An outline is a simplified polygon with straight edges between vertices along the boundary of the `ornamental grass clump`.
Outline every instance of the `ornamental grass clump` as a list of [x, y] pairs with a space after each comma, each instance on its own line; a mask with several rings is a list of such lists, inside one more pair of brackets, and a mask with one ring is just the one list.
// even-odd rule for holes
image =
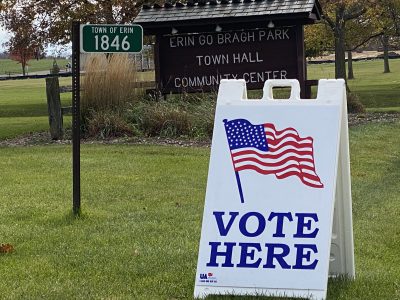
[[134, 85], [137, 78], [135, 64], [127, 55], [123, 54], [113, 55], [109, 57], [102, 54], [90, 55], [86, 60], [84, 67], [85, 73], [82, 80], [82, 104], [81, 108], [83, 116], [90, 110], [113, 110], [122, 108], [127, 102], [131, 102], [135, 100], [135, 90]]
[[82, 76], [82, 92], [81, 115], [85, 136], [108, 137], [126, 135], [129, 131], [123, 116], [127, 103], [135, 103], [137, 98], [135, 84], [137, 78], [135, 63], [125, 54], [120, 54], [109, 56], [102, 54], [95, 54], [87, 57], [84, 66], [84, 76]]
[[87, 119], [86, 126], [85, 135], [88, 137], [103, 139], [120, 138], [118, 137], [133, 136], [134, 132], [131, 126], [127, 122], [124, 117], [120, 112], [110, 110], [108, 111], [91, 111], [91, 112]]

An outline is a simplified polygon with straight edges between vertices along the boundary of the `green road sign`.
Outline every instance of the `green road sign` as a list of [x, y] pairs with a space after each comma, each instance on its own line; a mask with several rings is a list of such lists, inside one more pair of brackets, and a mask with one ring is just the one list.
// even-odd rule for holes
[[143, 28], [139, 25], [114, 25], [89, 24], [85, 25], [81, 25], [80, 29], [81, 47], [81, 52], [98, 53], [137, 53], [142, 51], [143, 43]]

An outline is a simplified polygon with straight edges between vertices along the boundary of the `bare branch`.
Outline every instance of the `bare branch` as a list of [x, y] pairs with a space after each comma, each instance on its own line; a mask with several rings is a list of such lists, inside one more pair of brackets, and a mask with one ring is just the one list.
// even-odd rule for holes
[[355, 50], [363, 45], [369, 41], [374, 38], [382, 35], [383, 33], [384, 32], [380, 32], [376, 33], [370, 36], [361, 42], [357, 45], [352, 48], [347, 50], [348, 51], [355, 51]]

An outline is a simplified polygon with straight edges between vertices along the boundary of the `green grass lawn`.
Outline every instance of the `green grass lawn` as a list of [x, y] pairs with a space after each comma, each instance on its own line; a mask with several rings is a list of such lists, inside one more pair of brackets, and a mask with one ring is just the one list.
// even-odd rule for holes
[[[50, 58], [38, 60], [33, 59], [28, 62], [28, 67], [27, 72], [28, 74], [33, 72], [42, 71], [50, 71], [52, 68], [54, 60]], [[0, 76], [7, 74], [10, 72], [14, 74], [22, 74], [22, 69], [21, 64], [13, 60], [9, 59], [0, 59]], [[59, 58], [55, 60], [61, 69], [64, 69], [66, 64], [71, 61], [63, 58]]]
[[[170, 146], [96, 145], [82, 145], [82, 199], [83, 217], [75, 220], [71, 215], [71, 146], [43, 146], [8, 148], [0, 148], [0, 221], [0, 243], [12, 243], [15, 248], [14, 254], [0, 255], [0, 290], [4, 299], [192, 299], [209, 155], [209, 148], [181, 148]], [[350, 130], [350, 136], [356, 269], [356, 282], [330, 280], [328, 287], [328, 299], [400, 299], [400, 293], [400, 185], [400, 150], [397, 138], [400, 134], [400, 122], [391, 124], [358, 126]], [[246, 297], [238, 297], [234, 299], [258, 299]], [[214, 299], [227, 299], [224, 297], [210, 297]]]
[[[400, 59], [392, 59], [390, 61], [391, 73], [383, 74], [383, 60], [365, 61], [354, 62], [354, 66], [355, 80], [348, 80], [349, 86], [351, 91], [359, 95], [360, 99], [367, 109], [379, 111], [386, 110], [391, 110], [400, 111]], [[334, 78], [334, 64], [308, 65], [308, 79]]]
[[[44, 131], [49, 129], [46, 94], [45, 87], [45, 79], [31, 79], [29, 80], [18, 80], [0, 81], [0, 139], [11, 138], [26, 133], [37, 131]], [[62, 106], [71, 106], [71, 93], [61, 93]], [[60, 78], [60, 85], [71, 85], [71, 78]], [[70, 122], [70, 117], [66, 117], [64, 123], [67, 128]]]

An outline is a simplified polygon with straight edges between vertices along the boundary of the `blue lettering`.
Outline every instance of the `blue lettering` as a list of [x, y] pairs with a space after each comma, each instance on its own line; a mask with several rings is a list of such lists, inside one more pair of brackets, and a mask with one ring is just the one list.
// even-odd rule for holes
[[[243, 215], [239, 222], [239, 229], [242, 234], [248, 237], [254, 237], [258, 236], [264, 231], [266, 224], [265, 217], [264, 219], [263, 215], [257, 212], [250, 212]], [[247, 229], [246, 226], [247, 222], [250, 217], [256, 217], [258, 221], [258, 226], [254, 233], [250, 233]]]
[[[275, 258], [283, 270], [284, 269], [290, 269], [291, 267], [286, 262], [284, 258], [285, 257], [289, 254], [290, 250], [289, 246], [288, 246], [284, 244], [272, 244], [266, 243], [265, 245], [268, 249], [266, 262], [263, 266], [263, 268], [270, 268], [275, 270], [276, 266], [273, 262], [274, 258]], [[282, 249], [281, 253], [275, 253], [275, 249], [276, 249], [278, 248]]]
[[[294, 215], [298, 218], [297, 227], [297, 231], [295, 235], [292, 237], [299, 238], [315, 238], [319, 230], [317, 227], [313, 232], [309, 233], [305, 233], [304, 231], [305, 227], [307, 230], [311, 230], [312, 220], [313, 220], [318, 223], [318, 218], [317, 214], [313, 213], [297, 213]], [[309, 218], [309, 221], [305, 221], [306, 218]]]
[[223, 218], [222, 218], [225, 214], [225, 212], [213, 212], [214, 215], [216, 220], [219, 231], [221, 236], [227, 236], [232, 225], [236, 217], [238, 216], [239, 212], [229, 212], [230, 218], [226, 227], [224, 225]]
[[[261, 250], [261, 245], [258, 243], [239, 243], [239, 246], [241, 246], [241, 252], [240, 261], [238, 265], [237, 263], [237, 267], [246, 268], [258, 268], [261, 262], [261, 258], [260, 258], [254, 262], [247, 262], [247, 258], [249, 258], [253, 261], [254, 261], [255, 251], [256, 249], [259, 253]], [[249, 248], [254, 248], [252, 249], [249, 252]]]
[[211, 247], [210, 260], [206, 265], [206, 266], [211, 267], [218, 267], [219, 265], [217, 262], [217, 257], [220, 256], [225, 257], [225, 262], [220, 265], [223, 267], [233, 267], [232, 261], [232, 257], [233, 247], [237, 244], [235, 243], [229, 242], [225, 242], [224, 245], [226, 247], [226, 251], [218, 251], [218, 248], [221, 244], [221, 242], [208, 242]]
[[293, 220], [292, 215], [290, 212], [286, 213], [279, 213], [271, 212], [270, 217], [269, 215], [268, 221], [270, 221], [274, 219], [272, 218], [277, 218], [276, 232], [273, 235], [273, 237], [285, 237], [285, 235], [283, 232], [283, 226], [284, 218], [287, 218], [291, 223]]
[[[319, 259], [315, 259], [311, 264], [305, 265], [303, 263], [303, 259], [304, 259], [308, 262], [310, 262], [311, 258], [311, 252], [315, 253], [319, 253], [318, 252], [316, 245], [296, 244], [295, 243], [294, 247], [297, 248], [296, 259], [296, 263], [293, 267], [293, 269], [315, 269]], [[305, 249], [307, 249], [311, 250], [311, 251], [307, 251], [305, 254]]]

